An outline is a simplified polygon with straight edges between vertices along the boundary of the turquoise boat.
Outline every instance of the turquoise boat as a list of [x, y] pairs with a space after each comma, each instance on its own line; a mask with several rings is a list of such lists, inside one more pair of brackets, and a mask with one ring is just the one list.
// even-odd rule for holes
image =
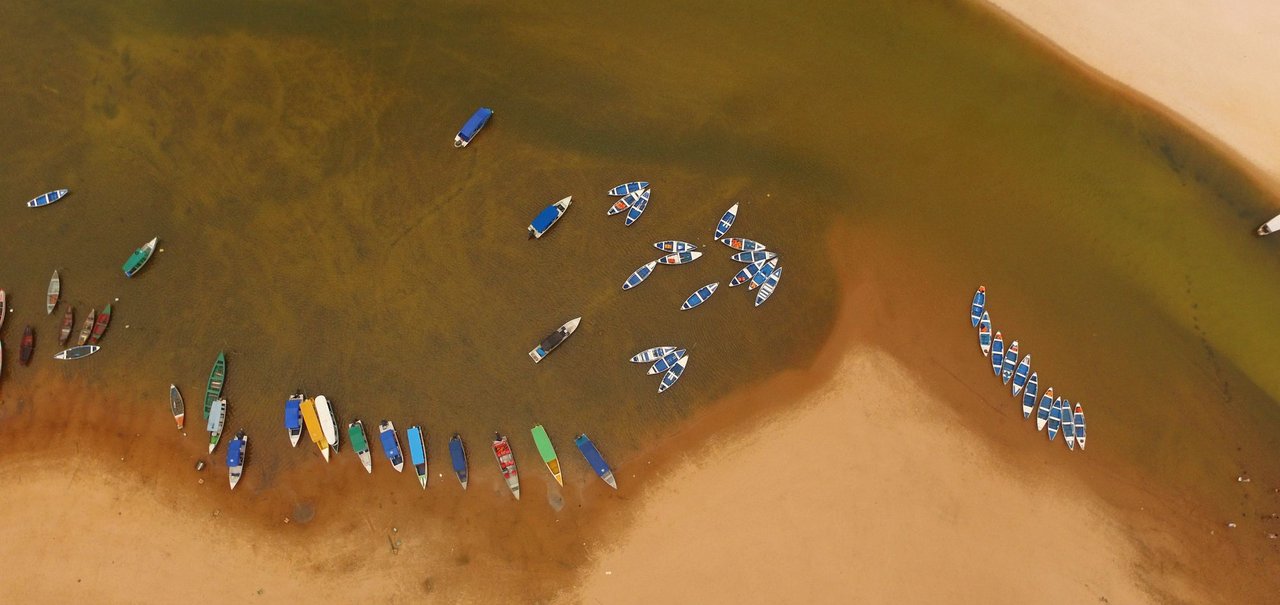
[[122, 268], [126, 277], [132, 277], [144, 267], [154, 253], [158, 240], [158, 236], [148, 242], [134, 251], [132, 255], [127, 259]]

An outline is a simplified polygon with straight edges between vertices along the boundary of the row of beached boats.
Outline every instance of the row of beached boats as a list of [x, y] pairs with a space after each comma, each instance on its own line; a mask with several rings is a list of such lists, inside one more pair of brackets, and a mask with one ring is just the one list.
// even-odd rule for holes
[[[1019, 361], [1019, 343], [1014, 339], [1006, 348], [1003, 335], [999, 330], [992, 334], [992, 326], [989, 313], [986, 307], [986, 286], [979, 286], [971, 302], [971, 325], [978, 329], [979, 345], [983, 355], [989, 357], [994, 374], [1006, 385], [1011, 385], [1011, 395], [1016, 398], [1021, 394], [1022, 411], [1025, 420], [1035, 413], [1038, 432], [1048, 430], [1048, 439], [1052, 442], [1061, 431], [1068, 449], [1074, 450], [1078, 446], [1083, 451], [1086, 443], [1086, 425], [1082, 404], [1076, 401], [1073, 410], [1071, 401], [1056, 396], [1053, 387], [1047, 388], [1043, 394], [1039, 393], [1038, 373], [1030, 371], [1031, 355], [1027, 354]], [[1038, 407], [1035, 400], [1040, 396]]]

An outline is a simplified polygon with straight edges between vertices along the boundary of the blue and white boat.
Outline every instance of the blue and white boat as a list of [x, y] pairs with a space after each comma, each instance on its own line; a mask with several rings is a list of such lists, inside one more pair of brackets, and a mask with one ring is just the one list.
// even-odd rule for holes
[[1075, 444], [1075, 434], [1072, 410], [1069, 402], [1065, 402], [1062, 416], [1062, 430], [1066, 444], [1069, 450], [1074, 450]]
[[703, 253], [699, 251], [690, 251], [671, 254], [660, 258], [656, 261], [660, 264], [672, 265], [685, 264], [694, 261], [701, 257]]
[[1051, 410], [1047, 425], [1048, 437], [1050, 441], [1054, 440], [1061, 427], [1063, 403], [1062, 399], [1059, 398], [1054, 400]]
[[459, 434], [455, 433], [450, 440], [449, 447], [452, 466], [456, 476], [460, 482], [463, 489], [466, 490], [468, 485], [468, 465], [464, 445]]
[[660, 347], [655, 347], [639, 352], [628, 360], [633, 363], [648, 363], [659, 359], [677, 350], [677, 347], [671, 346], [664, 346]]
[[402, 451], [398, 442], [398, 435], [392, 422], [388, 420], [381, 420], [379, 427], [380, 434], [379, 437], [384, 453], [394, 468], [398, 472], [402, 472], [404, 461]]
[[749, 290], [754, 290], [765, 283], [772, 274], [777, 268], [777, 258], [769, 259], [763, 267], [753, 275], [748, 285]]
[[762, 260], [767, 260], [775, 258], [777, 254], [771, 251], [745, 251], [734, 254], [730, 257], [733, 261], [744, 263], [753, 263]]
[[1011, 396], [1017, 397], [1026, 384], [1030, 370], [1031, 356], [1027, 354], [1018, 364], [1013, 376], [1011, 388]]
[[650, 261], [636, 270], [627, 278], [622, 287], [623, 291], [628, 290], [638, 285], [648, 277], [656, 266], [657, 261]]
[[1032, 372], [1026, 384], [1022, 397], [1022, 407], [1025, 421], [1030, 416], [1035, 407], [1038, 390], [1038, 373]]
[[625, 196], [632, 193], [648, 188], [650, 183], [645, 181], [634, 181], [619, 185], [611, 189], [607, 193], [607, 195], [617, 197]]
[[1076, 438], [1076, 442], [1081, 450], [1085, 449], [1086, 430], [1085, 429], [1085, 420], [1081, 404], [1077, 402], [1074, 409], [1073, 422], [1075, 428]]
[[765, 245], [749, 239], [737, 238], [726, 238], [719, 240], [725, 245], [733, 249], [741, 251], [763, 251], [767, 249]]
[[86, 357], [96, 352], [101, 348], [97, 345], [81, 345], [61, 351], [54, 356], [55, 359], [64, 360], [74, 360]]
[[687, 363], [689, 356], [685, 356], [680, 358], [672, 368], [666, 372], [658, 389], [659, 394], [663, 392], [672, 386], [682, 375]]
[[979, 342], [980, 348], [984, 356], [988, 356], [991, 350], [992, 344], [991, 324], [988, 313], [984, 311], [979, 323]]
[[992, 367], [994, 375], [999, 376], [1002, 367], [1004, 356], [1004, 347], [1003, 338], [1001, 332], [997, 331], [995, 334], [992, 345], [991, 356]]
[[650, 199], [650, 190], [646, 189], [643, 193], [638, 201], [630, 208], [624, 221], [624, 226], [630, 226], [638, 220], [644, 212]]
[[571, 204], [572, 195], [558, 201], [550, 205], [537, 215], [528, 227], [529, 234], [529, 238], [539, 238], [557, 222]]
[[735, 203], [726, 211], [720, 220], [715, 230], [713, 237], [717, 240], [725, 236], [735, 222], [739, 208], [739, 204]]
[[981, 317], [985, 310], [985, 301], [986, 297], [985, 286], [979, 286], [974, 295], [971, 305], [971, 322], [973, 327], [977, 327]]
[[299, 441], [302, 429], [301, 404], [304, 398], [303, 394], [299, 392], [291, 396], [286, 402], [284, 423], [288, 433], [292, 446], [296, 447]]
[[410, 450], [411, 459], [422, 488], [425, 489], [427, 484], [427, 475], [428, 471], [424, 438], [420, 427], [415, 425], [408, 428], [407, 433], [408, 442]]
[[651, 194], [649, 189], [644, 189], [626, 195], [615, 202], [607, 211], [607, 216], [611, 216], [627, 210], [638, 204], [643, 200], [646, 204]]
[[670, 253], [676, 253], [696, 250], [697, 246], [687, 242], [676, 240], [666, 240], [668, 241], [657, 242], [653, 244], [656, 249]]
[[574, 332], [580, 323], [582, 317], [578, 317], [570, 320], [543, 339], [537, 347], [529, 352], [529, 356], [537, 363], [538, 363], [559, 346]]
[[681, 305], [680, 310], [688, 310], [698, 306], [704, 302], [712, 296], [718, 287], [719, 283], [715, 282], [703, 286], [689, 296]]
[[42, 207], [53, 203], [63, 198], [68, 193], [68, 189], [60, 189], [48, 192], [37, 197], [27, 202], [26, 205], [29, 208], [33, 208]]
[[1037, 431], [1044, 430], [1050, 417], [1053, 401], [1055, 400], [1053, 387], [1049, 387], [1040, 400], [1037, 412]]
[[780, 280], [783, 268], [778, 266], [760, 287], [755, 300], [754, 306], [758, 307], [768, 300], [774, 291]]
[[454, 146], [458, 148], [466, 147], [480, 130], [485, 126], [494, 113], [493, 110], [486, 107], [481, 107], [469, 118], [460, 130], [455, 137]]
[[242, 477], [245, 461], [248, 441], [245, 431], [242, 429], [237, 432], [235, 437], [228, 445], [228, 449], [226, 461], [229, 471], [229, 479], [230, 489], [234, 490], [238, 483]]
[[617, 486], [615, 479], [610, 467], [605, 461], [595, 446], [585, 434], [580, 434], [575, 438], [575, 443], [582, 454], [589, 464], [599, 477], [611, 487], [616, 490]]
[[675, 366], [686, 354], [686, 349], [679, 349], [665, 355], [651, 366], [647, 372], [648, 376], [664, 372]]
[[759, 271], [763, 268], [768, 261], [757, 261], [754, 263], [748, 264], [733, 277], [729, 283], [730, 287], [735, 287], [749, 281]]
[[1019, 344], [1017, 340], [1013, 340], [1009, 345], [1004, 354], [1004, 358], [1001, 365], [1000, 374], [1003, 384], [1009, 384], [1014, 374], [1018, 362]]

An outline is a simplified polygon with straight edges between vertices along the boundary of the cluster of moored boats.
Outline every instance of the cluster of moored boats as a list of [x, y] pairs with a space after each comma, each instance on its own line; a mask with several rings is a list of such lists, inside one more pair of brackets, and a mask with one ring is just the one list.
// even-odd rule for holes
[[[997, 331], [992, 335], [992, 326], [989, 313], [986, 307], [986, 286], [979, 286], [971, 301], [971, 325], [978, 329], [979, 343], [983, 355], [989, 357], [994, 374], [1005, 384], [1011, 385], [1011, 395], [1016, 398], [1021, 394], [1022, 410], [1025, 420], [1035, 411], [1038, 432], [1047, 429], [1049, 441], [1053, 441], [1059, 432], [1063, 433], [1067, 447], [1073, 451], [1078, 445], [1081, 450], [1085, 449], [1086, 437], [1085, 416], [1081, 405], [1078, 401], [1073, 408], [1070, 401], [1055, 395], [1054, 390], [1051, 386], [1040, 395], [1038, 373], [1030, 371], [1031, 357], [1028, 353], [1019, 361], [1019, 343], [1015, 339], [1006, 347], [1002, 333]], [[1037, 394], [1040, 399], [1037, 407]]]
[[629, 361], [633, 363], [643, 364], [653, 362], [647, 373], [648, 375], [663, 374], [658, 390], [659, 394], [671, 387], [682, 375], [689, 358], [685, 349], [672, 346], [661, 346], [644, 350], [631, 357]]

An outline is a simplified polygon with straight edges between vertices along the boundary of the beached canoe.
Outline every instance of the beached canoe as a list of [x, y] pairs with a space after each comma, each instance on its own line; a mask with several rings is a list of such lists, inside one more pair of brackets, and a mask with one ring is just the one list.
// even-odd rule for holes
[[305, 395], [301, 392], [296, 392], [287, 399], [285, 407], [284, 424], [292, 446], [296, 447], [299, 441], [303, 428], [303, 424], [301, 408]]
[[1040, 400], [1037, 412], [1037, 431], [1041, 431], [1045, 429], [1051, 414], [1052, 405], [1055, 400], [1053, 387], [1049, 387], [1045, 392]]
[[[77, 345], [82, 346], [86, 344], [90, 336], [96, 317], [96, 309], [91, 308], [83, 323], [77, 339]], [[207, 411], [205, 415], [207, 418]]]
[[762, 260], [774, 259], [778, 255], [772, 251], [747, 251], [734, 254], [729, 258], [737, 262], [746, 263], [753, 263]]
[[740, 251], [764, 251], [768, 248], [763, 244], [749, 239], [739, 238], [726, 238], [719, 239], [721, 243], [733, 249]]
[[458, 479], [463, 489], [466, 490], [468, 485], [468, 467], [465, 449], [463, 442], [459, 434], [455, 433], [451, 438], [449, 442], [449, 448], [452, 465], [455, 475]]
[[392, 422], [384, 419], [379, 423], [380, 440], [384, 454], [397, 472], [402, 472], [404, 459], [402, 453], [398, 440], [398, 435]]
[[716, 282], [707, 284], [697, 290], [687, 297], [685, 301], [681, 304], [680, 310], [688, 310], [698, 306], [707, 300], [714, 294], [720, 284]]
[[557, 222], [571, 204], [572, 196], [568, 196], [548, 206], [535, 217], [528, 227], [529, 239], [539, 238]]
[[464, 124], [455, 136], [454, 144], [455, 148], [462, 148], [467, 146], [473, 139], [486, 125], [494, 113], [492, 109], [485, 107], [480, 107], [473, 114]]
[[547, 355], [565, 341], [576, 329], [580, 323], [582, 317], [578, 317], [568, 321], [555, 331], [543, 339], [539, 345], [529, 352], [529, 356], [537, 363], [547, 356]]
[[53, 273], [47, 289], [46, 310], [47, 315], [52, 313], [58, 302], [60, 297], [60, 293], [61, 283], [58, 271], [56, 269]]
[[2, 327], [7, 314], [7, 296], [5, 290], [0, 289], [0, 327]]
[[322, 395], [318, 395], [314, 400], [314, 403], [319, 421], [327, 442], [332, 449], [336, 452], [340, 449], [339, 445], [340, 435], [337, 428], [338, 423], [332, 402]]
[[665, 240], [667, 241], [657, 242], [653, 244], [656, 249], [670, 253], [676, 253], [696, 250], [697, 246], [690, 243], [678, 240]]
[[1047, 425], [1048, 439], [1053, 442], [1061, 427], [1063, 404], [1063, 400], [1059, 398], [1053, 401]]
[[633, 272], [625, 281], [622, 288], [625, 291], [635, 287], [644, 281], [651, 274], [658, 261], [650, 261]]
[[671, 265], [676, 265], [689, 263], [701, 257], [703, 253], [699, 251], [686, 251], [688, 252], [675, 253], [667, 255], [657, 259], [658, 264]]
[[627, 194], [612, 204], [605, 214], [609, 217], [626, 211], [639, 203], [642, 199], [647, 200], [650, 194], [648, 190], [644, 189]]
[[1028, 374], [1030, 370], [1031, 356], [1027, 354], [1018, 364], [1013, 376], [1011, 388], [1011, 396], [1016, 397], [1026, 385]]
[[68, 194], [69, 189], [60, 189], [48, 192], [30, 200], [25, 204], [29, 208], [34, 208], [46, 206], [60, 200]]
[[520, 500], [520, 489], [518, 471], [512, 450], [506, 437], [499, 433], [495, 433], [492, 448], [504, 480], [516, 499]]
[[125, 276], [130, 278], [142, 269], [153, 255], [158, 241], [158, 236], [135, 250], [125, 262], [122, 267]]
[[220, 397], [223, 389], [226, 372], [226, 362], [225, 353], [220, 351], [213, 365], [207, 382], [206, 391], [203, 408], [204, 417], [208, 418], [210, 407], [213, 401]]
[[607, 484], [614, 489], [617, 490], [617, 484], [611, 469], [601, 455], [596, 447], [585, 434], [580, 434], [575, 438], [575, 443], [582, 454], [597, 475]]
[[678, 361], [686, 355], [687, 349], [678, 349], [665, 355], [654, 363], [647, 371], [647, 375], [653, 375], [662, 373], [667, 371], [676, 365]]
[[171, 412], [174, 418], [178, 430], [184, 429], [185, 417], [185, 404], [180, 392], [176, 385], [171, 384], [169, 392], [170, 396]]
[[628, 211], [624, 222], [624, 226], [630, 226], [635, 223], [639, 219], [646, 209], [650, 199], [651, 190], [645, 189], [641, 195], [639, 200], [634, 203]]
[[559, 461], [552, 442], [547, 434], [543, 425], [539, 424], [530, 429], [536, 446], [549, 471], [560, 486], [563, 486], [563, 480]]
[[229, 479], [230, 489], [234, 490], [238, 483], [242, 477], [246, 458], [248, 437], [242, 428], [237, 433], [235, 437], [228, 445], [227, 464], [229, 471]]
[[108, 327], [112, 316], [112, 304], [109, 303], [97, 316], [87, 344], [95, 345], [99, 343]]
[[729, 282], [729, 287], [735, 287], [749, 281], [766, 265], [767, 261], [762, 260], [744, 266]]
[[1076, 436], [1076, 442], [1081, 450], [1085, 449], [1086, 430], [1085, 429], [1085, 420], [1081, 404], [1076, 402], [1074, 411], [1073, 420]]
[[768, 300], [775, 290], [782, 276], [783, 268], [778, 266], [766, 280], [764, 284], [760, 286], [760, 290], [757, 294], [754, 306], [758, 307]]
[[35, 341], [34, 327], [28, 324], [24, 329], [20, 347], [20, 361], [23, 366], [28, 366], [34, 351]]
[[686, 366], [689, 356], [685, 355], [678, 360], [664, 376], [658, 389], [658, 392], [661, 393], [673, 386], [677, 380], [681, 377]]
[[1018, 363], [1019, 343], [1017, 340], [1013, 340], [1004, 353], [1004, 358], [1001, 364], [1000, 375], [1003, 384], [1009, 384], [1015, 372], [1016, 367]]
[[1272, 233], [1280, 229], [1280, 214], [1259, 226], [1256, 231], [1257, 235], [1262, 236]]
[[64, 347], [67, 342], [74, 328], [74, 307], [68, 306], [63, 316], [59, 334], [59, 344]]
[[65, 350], [55, 354], [54, 358], [61, 360], [73, 360], [83, 358], [97, 352], [101, 347], [93, 345], [80, 345]]
[[767, 282], [777, 268], [778, 260], [777, 258], [767, 260], [764, 266], [752, 276], [748, 283], [749, 290], [754, 290]]
[[348, 434], [353, 450], [368, 473], [372, 474], [372, 460], [366, 434], [361, 420], [357, 419], [349, 424], [348, 429]]
[[1065, 442], [1069, 450], [1074, 450], [1076, 437], [1075, 438], [1074, 422], [1072, 413], [1072, 409], [1069, 402], [1065, 402], [1062, 417], [1062, 430]]
[[208, 450], [211, 454], [215, 449], [219, 441], [224, 428], [227, 410], [227, 403], [225, 399], [218, 399], [213, 402], [210, 411], [206, 430], [210, 433], [209, 446]]
[[1024, 420], [1028, 419], [1035, 407], [1038, 390], [1038, 374], [1033, 371], [1028, 379], [1022, 395], [1022, 407]]
[[428, 471], [425, 444], [423, 433], [419, 426], [415, 425], [408, 428], [407, 432], [407, 436], [411, 459], [422, 488], [426, 488], [428, 479], [427, 475]]
[[971, 304], [971, 319], [972, 327], [977, 327], [981, 317], [985, 310], [985, 301], [986, 297], [985, 286], [980, 285], [974, 295]]
[[625, 196], [634, 192], [648, 188], [650, 183], [645, 181], [634, 181], [619, 185], [611, 189], [607, 193], [607, 195], [617, 197]]
[[307, 397], [301, 404], [301, 412], [304, 424], [308, 435], [316, 446], [320, 450], [325, 461], [328, 462], [330, 458], [330, 449], [318, 416], [314, 400]]
[[993, 374], [998, 377], [1002, 368], [1004, 357], [1004, 345], [1002, 333], [997, 330], [993, 339], [991, 353], [991, 358]]
[[721, 239], [729, 231], [736, 219], [739, 208], [739, 204], [735, 203], [726, 211], [718, 223], [713, 236], [717, 240]]
[[648, 363], [660, 359], [668, 354], [677, 350], [677, 347], [671, 346], [664, 346], [660, 347], [655, 347], [642, 351], [631, 357], [629, 361], [633, 363]]
[[988, 312], [984, 311], [980, 320], [979, 327], [979, 341], [980, 349], [985, 357], [990, 354], [992, 343], [991, 324]]

